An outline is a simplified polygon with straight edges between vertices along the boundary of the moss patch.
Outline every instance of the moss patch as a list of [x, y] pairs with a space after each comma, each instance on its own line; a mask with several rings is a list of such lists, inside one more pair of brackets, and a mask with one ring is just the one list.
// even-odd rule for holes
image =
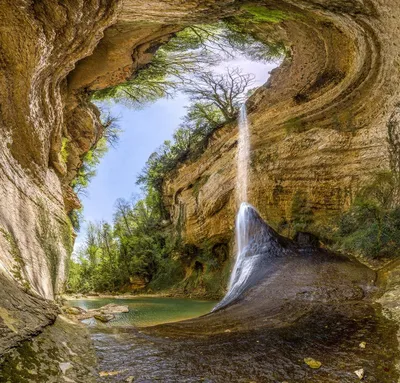
[[246, 5], [241, 8], [251, 15], [253, 22], [260, 23], [266, 22], [273, 23], [278, 23], [292, 18], [285, 12], [280, 10], [274, 9], [269, 9], [265, 7], [261, 6], [251, 5]]
[[198, 200], [198, 196], [201, 189], [207, 182], [210, 177], [210, 175], [205, 175], [205, 176], [198, 178], [193, 185], [193, 190], [192, 192], [196, 199], [196, 201]]
[[67, 164], [69, 153], [67, 149], [68, 148], [69, 140], [68, 138], [63, 137], [62, 139], [61, 156], [63, 162]]
[[16, 239], [14, 235], [6, 230], [0, 227], [0, 232], [9, 244], [9, 252], [15, 262], [13, 267], [11, 271], [14, 277], [22, 286], [27, 292], [30, 288], [30, 283], [25, 279], [24, 274], [25, 263], [23, 259]]
[[50, 221], [50, 213], [47, 209], [43, 203], [41, 203], [38, 218], [38, 225], [36, 229], [36, 237], [39, 242], [44, 250], [49, 269], [52, 282], [53, 290], [56, 291], [56, 285], [58, 274], [58, 267], [61, 260], [60, 250], [58, 244], [62, 238], [59, 237], [53, 227]]
[[291, 119], [284, 123], [285, 130], [288, 135], [298, 133], [302, 133], [306, 131], [307, 130], [307, 126], [305, 122], [299, 117], [296, 117]]

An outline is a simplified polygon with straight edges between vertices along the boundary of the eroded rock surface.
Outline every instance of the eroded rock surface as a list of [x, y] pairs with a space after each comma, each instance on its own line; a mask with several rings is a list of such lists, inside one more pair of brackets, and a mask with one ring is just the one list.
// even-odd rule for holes
[[39, 296], [28, 294], [21, 289], [15, 286], [14, 282], [8, 278], [0, 274], [0, 366], [2, 359], [2, 355], [16, 345], [25, 339], [39, 334], [45, 327], [51, 324], [55, 321], [59, 311], [55, 304], [45, 300]]
[[[199, 318], [185, 321], [138, 329], [114, 329], [92, 328], [91, 332], [99, 359], [98, 370], [119, 372], [113, 377], [102, 377], [104, 382], [123, 381], [132, 375], [137, 382], [157, 381], [188, 383], [203, 381], [216, 383], [263, 382], [353, 383], [358, 380], [362, 369], [365, 382], [394, 383], [400, 378], [396, 366], [399, 356], [396, 337], [397, 325], [382, 314], [382, 306], [373, 302], [379, 289], [376, 285], [376, 273], [356, 260], [311, 247], [301, 248], [295, 243], [280, 237], [265, 225], [269, 232], [259, 244], [267, 250], [261, 255], [265, 260], [261, 277], [255, 269], [257, 281], [249, 277], [250, 283], [240, 298], [219, 310]], [[246, 255], [250, 257], [259, 256], [259, 252]]]
[[97, 382], [97, 374], [95, 370], [96, 358], [89, 336], [86, 329], [83, 325], [71, 321], [65, 317], [59, 316], [53, 326], [49, 326], [38, 336], [34, 340], [23, 342], [19, 348], [11, 351], [5, 359], [4, 364], [0, 366], [0, 381], [6, 383], [37, 383], [41, 382], [56, 383], [66, 383], [70, 382], [81, 383], [93, 383]]
[[[89, 101], [89, 91], [113, 85], [125, 79], [150, 60], [158, 45], [166, 41], [172, 33], [192, 23], [209, 22], [240, 12], [241, 1], [225, 0], [169, 0], [136, 1], [100, 0], [55, 2], [47, 0], [36, 2], [4, 0], [0, 9], [0, 273], [15, 281], [8, 285], [21, 306], [15, 305], [17, 312], [42, 307], [42, 303], [20, 297], [19, 285], [35, 294], [51, 299], [63, 289], [68, 254], [71, 250], [73, 234], [66, 214], [69, 210], [80, 205], [69, 185], [85, 153], [102, 134], [98, 112]], [[378, 169], [389, 169], [396, 161], [398, 151], [392, 144], [397, 141], [396, 106], [399, 100], [399, 62], [398, 23], [400, 12], [397, 0], [283, 0], [256, 2], [285, 12], [291, 16], [272, 28], [290, 47], [291, 55], [271, 77], [268, 83], [251, 98], [249, 106], [249, 115], [252, 128], [252, 161], [250, 200], [271, 223], [286, 218], [294, 195], [299, 191], [305, 194], [317, 216], [324, 217], [348, 204], [359, 186]], [[232, 124], [215, 133], [209, 148], [198, 162], [183, 165], [165, 185], [165, 198], [175, 225], [182, 216], [182, 232], [185, 242], [201, 246], [205, 239], [220, 243], [230, 242], [236, 207], [233, 197], [235, 175], [236, 127]], [[43, 310], [33, 314], [35, 320], [20, 315], [18, 326], [30, 328], [30, 320], [37, 321], [37, 331], [50, 322]], [[33, 335], [31, 330], [13, 335], [14, 331], [6, 325], [4, 349], [15, 346], [21, 339]], [[272, 31], [259, 26], [258, 35], [266, 37]], [[61, 154], [65, 142], [69, 153], [67, 162]], [[388, 140], [388, 120], [396, 123], [390, 124], [391, 140]]]
[[[275, 226], [290, 221], [292, 203], [296, 195], [304, 199], [311, 210], [316, 225], [349, 206], [360, 186], [368, 183], [376, 172], [383, 170], [399, 171], [398, 150], [398, 110], [399, 94], [397, 86], [399, 55], [397, 13], [399, 9], [394, 1], [388, 0], [383, 2], [335, 1], [293, 1], [265, 2], [288, 12], [293, 17], [279, 24], [286, 42], [291, 48], [291, 57], [285, 60], [279, 69], [274, 70], [267, 84], [256, 92], [247, 103], [251, 138], [251, 164], [249, 186], [249, 202], [257, 207], [264, 219]], [[205, 153], [193, 162], [187, 161], [164, 183], [165, 202], [169, 207], [174, 224], [188, 243], [201, 247], [206, 240], [215, 243], [226, 243], [230, 241], [237, 207], [234, 190], [236, 177], [237, 125], [232, 123], [215, 133]], [[262, 37], [264, 32], [261, 26], [257, 32]]]

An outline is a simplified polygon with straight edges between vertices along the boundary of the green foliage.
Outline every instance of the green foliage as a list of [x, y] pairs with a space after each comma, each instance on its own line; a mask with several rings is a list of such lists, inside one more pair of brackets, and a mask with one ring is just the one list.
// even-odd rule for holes
[[251, 15], [252, 21], [258, 23], [266, 22], [273, 23], [279, 23], [286, 20], [290, 19], [290, 16], [285, 12], [280, 10], [274, 9], [269, 9], [263, 6], [249, 5], [245, 5], [241, 8]]
[[164, 291], [170, 289], [175, 286], [183, 279], [185, 275], [184, 270], [182, 263], [177, 260], [170, 257], [159, 259], [158, 265], [156, 273], [153, 277], [148, 286], [148, 290], [156, 292], [160, 291]]
[[75, 192], [79, 195], [84, 194], [87, 187], [88, 187], [91, 180], [96, 174], [96, 170], [99, 163], [102, 157], [104, 156], [108, 149], [106, 140], [103, 136], [96, 144], [95, 146], [86, 153], [82, 159], [81, 167], [79, 168], [75, 177], [71, 183], [71, 185]]
[[211, 27], [207, 31], [193, 26], [180, 32], [168, 43], [158, 49], [151, 62], [135, 74], [131, 79], [124, 83], [114, 87], [94, 92], [92, 96], [93, 100], [98, 101], [111, 100], [133, 108], [139, 109], [162, 98], [172, 97], [185, 80], [188, 73], [196, 73], [203, 65], [207, 66], [214, 65], [218, 62], [218, 57], [208, 54], [202, 43], [206, 40], [208, 35], [215, 28]]
[[[110, 147], [114, 147], [117, 145], [121, 131], [117, 124], [117, 119], [101, 109], [101, 119], [103, 131], [101, 137], [83, 157], [81, 160], [81, 164], [74, 179], [71, 183], [71, 186], [78, 195], [84, 195], [91, 180], [96, 174], [96, 170], [102, 157], [106, 154]], [[76, 219], [80, 217], [78, 213], [72, 216], [74, 220], [74, 226], [78, 228], [79, 224]]]
[[[213, 253], [210, 248], [190, 250], [188, 246], [182, 247], [175, 234], [163, 225], [158, 206], [149, 195], [139, 201], [129, 201], [122, 199], [116, 201], [113, 225], [103, 222], [95, 224], [91, 222], [88, 227], [85, 242], [70, 262], [67, 288], [69, 292], [78, 292], [87, 293], [91, 291], [105, 292], [124, 291], [142, 291], [155, 292], [173, 289], [178, 293], [190, 294], [195, 288], [205, 296], [214, 298], [222, 296], [225, 288], [229, 270], [226, 254]], [[190, 276], [185, 275], [192, 268]], [[142, 282], [138, 287], [137, 282]]]
[[69, 155], [67, 148], [69, 141], [69, 139], [64, 137], [62, 139], [61, 156], [63, 162], [66, 163], [67, 163], [68, 159], [68, 155]]
[[337, 230], [334, 233], [332, 238], [335, 249], [375, 259], [382, 258], [390, 259], [399, 254], [400, 242], [400, 211], [399, 188], [400, 184], [398, 178], [395, 174], [387, 172], [383, 172], [376, 175], [375, 180], [370, 184], [362, 189], [356, 198], [351, 208], [340, 217]]
[[291, 212], [291, 227], [294, 233], [299, 232], [303, 232], [309, 230], [310, 226], [314, 221], [313, 216], [313, 212], [310, 206], [309, 202], [305, 193], [297, 190], [292, 199]]
[[81, 227], [81, 223], [83, 219], [83, 208], [79, 208], [81, 209], [78, 209], [70, 211], [68, 215], [72, 226], [75, 231], [78, 232], [80, 231]]
[[167, 214], [164, 210], [161, 196], [164, 180], [179, 164], [188, 159], [197, 157], [206, 148], [209, 138], [214, 131], [224, 123], [231, 121], [237, 117], [239, 107], [243, 101], [247, 88], [252, 82], [252, 76], [242, 74], [238, 69], [233, 69], [224, 74], [215, 74], [208, 72], [198, 74], [193, 82], [187, 85], [186, 91], [193, 103], [188, 108], [188, 112], [179, 128], [174, 132], [173, 141], [167, 141], [150, 156], [138, 178], [137, 183], [143, 185], [147, 193], [153, 193], [153, 198], [158, 201], [162, 217], [167, 219]]
[[[117, 86], [94, 92], [91, 98], [95, 101], [104, 101], [111, 100], [133, 108], [139, 109], [162, 98], [173, 97], [177, 91], [186, 91], [189, 84], [193, 83], [192, 77], [197, 74], [207, 72], [207, 69], [220, 63], [228, 57], [233, 57], [233, 50], [257, 61], [269, 61], [281, 58], [286, 52], [282, 43], [273, 42], [266, 44], [262, 43], [248, 33], [246, 28], [239, 25], [235, 19], [211, 25], [193, 25], [176, 34], [168, 43], [160, 47], [153, 57], [152, 61], [135, 74], [131, 79]], [[282, 16], [280, 11], [270, 11], [274, 20]]]
[[114, 291], [129, 283], [131, 279], [135, 277], [147, 284], [160, 274], [160, 270], [166, 270], [171, 269], [167, 257], [173, 247], [167, 234], [163, 232], [161, 225], [161, 217], [158, 209], [157, 200], [155, 205], [151, 195], [136, 202], [131, 202], [121, 199], [116, 202], [113, 226], [103, 221], [97, 224], [89, 223], [85, 243], [79, 251], [76, 259], [72, 264], [68, 286], [71, 291], [86, 291], [90, 290], [101, 291]]

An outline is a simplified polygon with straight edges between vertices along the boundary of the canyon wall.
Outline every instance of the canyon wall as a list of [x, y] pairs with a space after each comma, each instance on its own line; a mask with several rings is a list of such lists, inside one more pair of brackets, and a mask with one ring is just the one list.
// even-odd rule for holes
[[[283, 37], [292, 51], [279, 68], [273, 70], [269, 79], [247, 102], [251, 139], [249, 202], [257, 208], [265, 220], [287, 235], [294, 235], [289, 223], [292, 219], [292, 208], [294, 201], [299, 200], [311, 214], [314, 227], [323, 225], [339, 212], [349, 207], [356, 193], [381, 171], [398, 170], [397, 142], [388, 136], [399, 137], [398, 112], [399, 93], [397, 87], [399, 72], [399, 49], [396, 35], [399, 28], [394, 14], [399, 11], [393, 2], [334, 2], [314, 2], [293, 2], [293, 8], [281, 2], [274, 3], [293, 16], [279, 24], [284, 31]], [[235, 198], [237, 135], [237, 124], [231, 124], [220, 129], [213, 135], [207, 148], [200, 158], [182, 163], [164, 183], [165, 201], [177, 231], [181, 232], [187, 243], [202, 247], [206, 243], [229, 243], [233, 237], [234, 219], [238, 202]], [[261, 39], [264, 33], [262, 24], [255, 31]]]
[[[0, 276], [14, 287], [15, 294], [0, 290], [0, 310], [0, 334], [11, 346], [19, 339], [39, 331], [42, 326], [54, 320], [54, 312], [44, 319], [32, 310], [39, 323], [31, 323], [21, 314], [29, 299], [53, 299], [63, 288], [67, 263], [74, 236], [67, 213], [80, 204], [69, 185], [76, 173], [82, 157], [103, 133], [98, 112], [89, 101], [90, 91], [121, 83], [149, 61], [157, 48], [175, 32], [193, 23], [210, 22], [241, 12], [242, 1], [226, 0], [153, 0], [70, 0], [59, 3], [52, 1], [3, 0], [0, 12]], [[253, 96], [249, 103], [252, 148], [250, 201], [256, 206], [267, 221], [278, 222], [287, 215], [293, 195], [298, 191], [305, 192], [316, 214], [323, 216], [348, 204], [356, 189], [377, 170], [390, 167], [391, 148], [387, 140], [387, 123], [390, 118], [396, 120], [395, 109], [398, 101], [399, 63], [398, 24], [400, 10], [396, 0], [282, 0], [254, 2], [275, 9], [279, 9], [291, 16], [272, 28], [290, 45], [291, 55], [274, 73], [268, 83]], [[186, 242], [201, 245], [208, 237], [216, 243], [225, 243], [231, 238], [235, 209], [233, 194], [235, 175], [236, 127], [232, 125], [217, 131], [204, 155], [196, 162], [183, 164], [165, 185], [166, 199], [174, 222], [182, 230]], [[256, 32], [262, 38], [271, 32], [271, 26], [265, 29], [261, 26]], [[31, 330], [23, 333], [14, 325], [15, 321]], [[64, 146], [68, 153], [67, 159], [61, 154]]]

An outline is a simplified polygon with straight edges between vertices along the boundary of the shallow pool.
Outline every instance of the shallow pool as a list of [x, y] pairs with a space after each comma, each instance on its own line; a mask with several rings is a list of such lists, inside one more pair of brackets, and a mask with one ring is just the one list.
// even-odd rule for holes
[[[121, 326], [132, 325], [140, 327], [150, 326], [163, 323], [179, 321], [196, 317], [209, 313], [216, 304], [216, 301], [204, 301], [189, 299], [172, 298], [150, 297], [139, 297], [135, 298], [124, 299], [116, 298], [90, 298], [75, 300], [71, 300], [67, 303], [71, 306], [80, 307], [87, 310], [99, 308], [107, 304], [112, 303], [129, 306], [129, 313], [116, 314], [115, 319], [105, 324], [108, 326]], [[100, 323], [94, 319], [88, 319], [83, 322], [92, 325], [99, 325]]]

